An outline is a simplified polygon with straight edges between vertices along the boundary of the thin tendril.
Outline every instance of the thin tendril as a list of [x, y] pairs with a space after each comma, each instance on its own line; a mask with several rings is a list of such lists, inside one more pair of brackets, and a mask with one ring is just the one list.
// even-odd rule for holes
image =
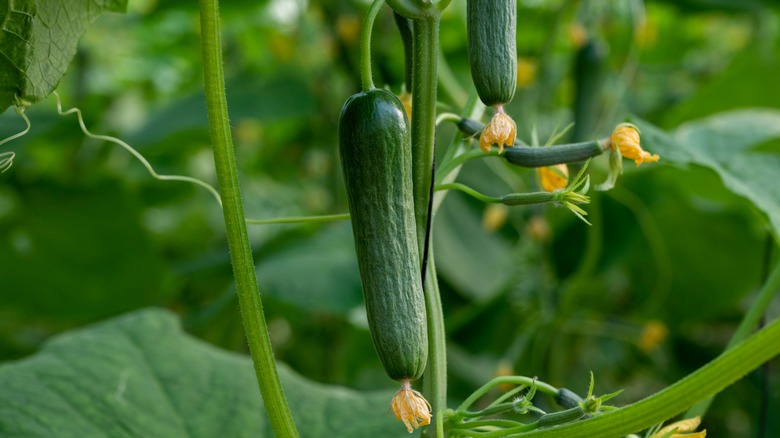
[[110, 136], [93, 134], [86, 127], [81, 110], [75, 107], [64, 111], [62, 109], [62, 102], [58, 93], [55, 90], [52, 94], [57, 98], [57, 110], [59, 115], [64, 116], [76, 113], [78, 119], [79, 125], [84, 135], [90, 138], [110, 142], [122, 147], [134, 156], [137, 160], [141, 162], [153, 178], [164, 181], [179, 181], [186, 182], [198, 185], [204, 188], [210, 192], [220, 206], [222, 208], [222, 201], [220, 195], [214, 187], [203, 181], [192, 177], [176, 175], [162, 175], [158, 174], [147, 160], [138, 151], [128, 144], [120, 139]]
[[247, 218], [246, 221], [249, 224], [254, 224], [258, 225], [263, 224], [281, 224], [304, 223], [318, 223], [345, 220], [350, 218], [350, 213], [345, 213], [343, 214], [338, 214], [318, 216], [304, 216], [284, 217], [269, 219], [253, 219]]
[[[0, 141], [0, 146], [25, 135], [31, 130], [31, 122], [24, 112], [24, 108], [18, 107], [17, 106], [16, 111], [26, 123], [26, 128], [18, 133], [10, 136]], [[12, 167], [16, 154], [12, 151], [8, 151], [6, 152], [0, 153], [0, 173], [3, 173]]]

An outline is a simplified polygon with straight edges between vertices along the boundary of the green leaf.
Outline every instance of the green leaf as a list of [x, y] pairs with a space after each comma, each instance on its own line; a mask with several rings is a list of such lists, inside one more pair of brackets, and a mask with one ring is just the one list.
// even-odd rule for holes
[[66, 188], [45, 182], [29, 183], [17, 190], [8, 190], [0, 194], [9, 206], [0, 218], [0, 299], [4, 311], [13, 312], [22, 318], [43, 317], [50, 322], [81, 323], [95, 321], [140, 307], [158, 304], [167, 299], [171, 290], [165, 286], [170, 273], [157, 248], [141, 224], [141, 211], [136, 201], [127, 190], [109, 180], [102, 180], [99, 187], [70, 185]]
[[345, 314], [362, 304], [361, 288], [351, 228], [344, 223], [328, 227], [311, 239], [281, 251], [258, 264], [257, 273], [263, 292], [281, 301], [293, 304], [300, 308], [315, 311], [324, 311], [339, 314]]
[[[56, 337], [44, 345], [42, 351], [30, 358], [0, 367], [0, 435], [5, 437], [55, 436], [64, 438], [91, 436], [134, 437], [216, 437], [271, 437], [272, 433], [265, 414], [250, 359], [245, 356], [220, 350], [183, 333], [174, 314], [151, 308]], [[407, 437], [404, 426], [387, 415], [391, 392], [362, 393], [344, 388], [319, 384], [301, 377], [285, 366], [280, 366], [280, 375], [302, 437]]]
[[458, 193], [452, 193], [442, 205], [436, 219], [433, 235], [438, 273], [462, 294], [476, 302], [486, 302], [496, 297], [501, 291], [506, 291], [516, 272], [512, 246], [496, 234], [485, 231], [481, 224], [481, 217], [475, 208], [471, 208], [464, 196]]
[[776, 236], [780, 236], [780, 187], [775, 180], [780, 171], [780, 153], [754, 151], [754, 147], [774, 139], [780, 138], [780, 111], [769, 109], [748, 109], [722, 113], [706, 118], [684, 124], [670, 135], [642, 121], [636, 121], [642, 132], [642, 141], [648, 150], [661, 156], [663, 161], [668, 161], [680, 164], [696, 164], [708, 167], [719, 174], [725, 186], [735, 193], [748, 199], [760, 210], [766, 214]]
[[2, 24], [0, 31], [0, 91], [0, 113], [5, 111], [18, 97], [30, 103], [34, 103], [48, 96], [55, 88], [64, 75], [71, 60], [76, 53], [78, 41], [90, 24], [106, 11], [125, 12], [128, 0], [2, 0], [0, 4], [0, 20]]

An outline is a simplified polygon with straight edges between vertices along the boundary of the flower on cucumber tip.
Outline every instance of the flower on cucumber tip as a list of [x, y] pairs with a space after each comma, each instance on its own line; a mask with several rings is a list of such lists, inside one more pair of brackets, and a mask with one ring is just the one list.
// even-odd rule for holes
[[500, 154], [503, 150], [504, 146], [512, 147], [514, 143], [517, 129], [516, 124], [511, 117], [504, 112], [503, 107], [497, 107], [495, 114], [489, 123], [484, 127], [480, 136], [480, 147], [482, 151], [489, 152], [494, 143], [498, 145]]
[[431, 406], [428, 402], [419, 392], [412, 389], [409, 381], [402, 381], [402, 386], [400, 390], [396, 392], [391, 402], [391, 409], [397, 419], [403, 422], [406, 427], [408, 432], [412, 433], [414, 429], [423, 426], [429, 425], [432, 417], [430, 412]]
[[657, 162], [661, 158], [656, 154], [651, 154], [640, 147], [640, 134], [638, 129], [632, 124], [625, 123], [617, 126], [610, 137], [611, 145], [613, 149], [617, 148], [623, 157], [634, 160], [637, 167], [644, 162]]

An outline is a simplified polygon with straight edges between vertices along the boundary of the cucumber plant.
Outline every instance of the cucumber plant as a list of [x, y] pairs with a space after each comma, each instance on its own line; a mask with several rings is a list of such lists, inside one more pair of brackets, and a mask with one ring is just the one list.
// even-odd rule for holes
[[[513, 206], [546, 203], [563, 205], [581, 218], [587, 213], [579, 206], [588, 202], [587, 162], [569, 182], [567, 163], [583, 162], [608, 151], [615, 170], [624, 156], [638, 164], [657, 161], [661, 158], [640, 148], [640, 129], [630, 124], [619, 124], [609, 138], [552, 146], [565, 133], [559, 133], [542, 147], [535, 141], [528, 147], [517, 138], [517, 127], [505, 108], [515, 94], [517, 69], [516, 38], [517, 0], [467, 0], [468, 57], [475, 91], [459, 115], [436, 114], [438, 21], [449, 0], [387, 0], [404, 35], [406, 92], [412, 89], [414, 107], [412, 124], [401, 101], [389, 91], [375, 87], [371, 75], [371, 24], [386, 1], [375, 0], [369, 9], [362, 35], [361, 75], [364, 90], [346, 99], [339, 118], [338, 131], [340, 156], [369, 328], [377, 355], [388, 376], [402, 385], [391, 401], [391, 410], [410, 432], [435, 421], [435, 426], [422, 430], [428, 436], [567, 436], [580, 437], [633, 432], [667, 419], [701, 399], [712, 395], [737, 378], [777, 354], [778, 322], [669, 389], [629, 407], [617, 410], [602, 403], [619, 393], [594, 397], [593, 380], [584, 399], [568, 389], [560, 389], [534, 378], [513, 375], [496, 378], [474, 392], [456, 410], [447, 408], [444, 322], [433, 254], [419, 249], [428, 247], [433, 218], [448, 190], [460, 190], [484, 202]], [[237, 176], [225, 98], [216, 0], [202, 0], [201, 9], [207, 105], [221, 195], [208, 185], [192, 178], [157, 174], [137, 152], [123, 145], [146, 165], [151, 175], [159, 179], [186, 181], [210, 188], [224, 214], [241, 309], [257, 377], [273, 429], [277, 436], [298, 436], [276, 372], [256, 282]], [[540, 169], [543, 191], [489, 196], [455, 180], [458, 171], [468, 160], [499, 157], [501, 164]], [[464, 133], [446, 146], [433, 176], [435, 125], [450, 120]], [[537, 390], [554, 400], [565, 409], [547, 414], [533, 404]], [[482, 408], [472, 409], [475, 402], [500, 385], [515, 385]], [[477, 98], [496, 112], [487, 125], [482, 126]], [[346, 214], [327, 218], [282, 218], [273, 223], [346, 219]], [[109, 138], [89, 133], [78, 110], [62, 111], [58, 104], [59, 114], [76, 113], [85, 135], [102, 140]], [[520, 416], [541, 414], [538, 418], [522, 421], [491, 417], [500, 414]], [[6, 171], [14, 155], [0, 152], [0, 172]], [[577, 74], [595, 74], [595, 67], [581, 63]], [[413, 390], [411, 384], [424, 376], [423, 393]], [[480, 134], [479, 149], [473, 148], [471, 137]]]
[[414, 209], [412, 196], [411, 147], [406, 112], [401, 102], [390, 92], [380, 89], [370, 89], [351, 96], [344, 105], [339, 118], [339, 149], [349, 205], [362, 286], [370, 332], [378, 355], [389, 377], [402, 383], [402, 388], [393, 399], [392, 408], [396, 416], [406, 424], [408, 429], [429, 424], [430, 418], [426, 402], [408, 402], [422, 397], [410, 388], [410, 383], [421, 376], [426, 364], [428, 348], [425, 307], [420, 276], [414, 220]]
[[516, 0], [467, 0], [467, 30], [469, 63], [475, 87], [480, 98], [484, 104], [494, 108], [495, 115], [482, 131], [480, 138], [480, 148], [487, 153], [494, 143], [498, 144], [500, 154], [504, 146], [513, 146], [516, 134], [516, 124], [504, 110], [504, 106], [512, 100], [515, 93], [517, 76], [516, 26], [517, 14]]

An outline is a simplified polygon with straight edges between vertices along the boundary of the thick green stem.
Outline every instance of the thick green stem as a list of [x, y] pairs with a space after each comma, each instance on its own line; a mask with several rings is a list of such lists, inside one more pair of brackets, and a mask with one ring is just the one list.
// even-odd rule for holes
[[371, 65], [371, 36], [374, 22], [379, 10], [384, 3], [384, 0], [374, 0], [369, 9], [364, 20], [363, 26], [361, 30], [361, 50], [360, 69], [362, 88], [364, 92], [374, 88]]
[[[426, 313], [428, 328], [428, 338], [429, 346], [428, 361], [424, 381], [424, 394], [432, 407], [433, 416], [441, 416], [446, 407], [447, 387], [446, 344], [446, 338], [443, 314], [432, 245], [429, 249], [427, 271], [425, 278], [425, 290]], [[429, 427], [424, 432], [424, 436], [434, 436], [434, 427]], [[441, 424], [437, 420], [436, 424]]]
[[763, 329], [693, 373], [665, 389], [634, 404], [578, 422], [518, 435], [524, 437], [535, 437], [554, 438], [619, 437], [639, 431], [666, 420], [680, 413], [697, 402], [716, 394], [762, 364], [780, 354], [780, 319], [776, 319]]
[[281, 437], [298, 437], [297, 432], [280, 383], [261, 303], [243, 209], [228, 115], [223, 72], [218, 7], [218, 0], [200, 0], [200, 7], [203, 63], [208, 120], [219, 187], [221, 195], [229, 249], [243, 322], [257, 379], [268, 416], [275, 435]]
[[434, 155], [437, 88], [437, 64], [439, 13], [435, 13], [413, 21], [413, 68], [412, 91], [412, 141], [414, 205], [419, 253], [422, 259], [426, 239], [432, 170]]

